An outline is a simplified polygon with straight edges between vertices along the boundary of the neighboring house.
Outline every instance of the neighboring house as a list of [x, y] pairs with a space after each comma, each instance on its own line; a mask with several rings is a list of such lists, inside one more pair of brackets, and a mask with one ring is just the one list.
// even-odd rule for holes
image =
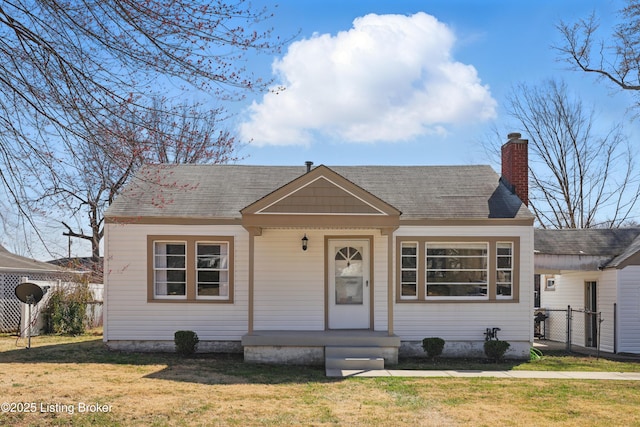
[[102, 256], [96, 263], [91, 257], [74, 257], [70, 258], [66, 258], [60, 258], [48, 261], [48, 263], [62, 267], [68, 270], [81, 271], [89, 275], [88, 278], [89, 282], [93, 284], [103, 284], [103, 271], [102, 273], [103, 260]]
[[[640, 353], [640, 228], [624, 229], [585, 229], [535, 230], [535, 272], [540, 275], [540, 307], [553, 310], [572, 308], [581, 311], [572, 315], [575, 325], [571, 334], [571, 343], [586, 347], [599, 347], [602, 351], [626, 353]], [[566, 328], [547, 325], [547, 338], [565, 342]], [[564, 322], [559, 317], [557, 323]]]
[[42, 287], [47, 286], [53, 286], [68, 277], [68, 273], [62, 268], [43, 262], [38, 261], [11, 253], [0, 244], [0, 332], [9, 333], [17, 332], [21, 329], [22, 313], [22, 305], [15, 294], [15, 289], [21, 282], [25, 281], [34, 282]]
[[305, 167], [221, 165], [165, 165], [144, 167], [106, 212], [105, 243], [105, 306], [104, 341], [113, 349], [146, 350], [173, 350], [175, 330], [194, 330], [200, 338], [200, 351], [244, 351], [245, 361], [315, 363], [329, 362], [330, 355], [368, 357], [378, 349], [378, 356], [394, 364], [399, 354], [424, 355], [420, 341], [427, 336], [446, 339], [445, 355], [482, 355], [486, 328], [501, 328], [498, 337], [511, 343], [509, 356], [527, 358], [533, 339], [533, 216], [527, 208], [527, 141], [512, 133], [503, 148], [503, 180], [488, 166], [373, 166]]

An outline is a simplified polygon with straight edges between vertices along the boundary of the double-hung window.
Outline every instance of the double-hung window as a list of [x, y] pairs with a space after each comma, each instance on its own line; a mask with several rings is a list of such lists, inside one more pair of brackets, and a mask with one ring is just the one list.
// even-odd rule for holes
[[229, 288], [228, 253], [228, 244], [220, 242], [198, 242], [197, 247], [196, 270], [196, 281], [197, 298], [204, 299], [224, 299], [228, 297]]
[[435, 243], [427, 242], [426, 247], [426, 297], [434, 299], [451, 298], [463, 298], [486, 299], [488, 295], [488, 243]]
[[148, 301], [173, 302], [233, 302], [233, 247], [234, 239], [230, 236], [147, 236], [148, 258]]
[[418, 299], [418, 242], [402, 242], [401, 245], [401, 297], [403, 299]]
[[157, 298], [176, 299], [182, 299], [186, 298], [186, 242], [164, 242], [160, 241], [154, 243], [154, 292]]
[[513, 289], [513, 244], [510, 242], [498, 242], [496, 252], [497, 259], [496, 260], [497, 271], [496, 278], [496, 295], [498, 299], [511, 299], [513, 296], [512, 287]]

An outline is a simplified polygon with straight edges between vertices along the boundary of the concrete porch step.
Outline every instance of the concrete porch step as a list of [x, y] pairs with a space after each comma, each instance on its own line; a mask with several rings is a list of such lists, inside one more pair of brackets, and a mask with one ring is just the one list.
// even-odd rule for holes
[[383, 357], [383, 349], [378, 346], [365, 346], [358, 345], [354, 346], [325, 346], [325, 356], [328, 357]]
[[384, 349], [379, 347], [371, 346], [325, 346], [325, 368], [327, 372], [339, 370], [373, 370], [384, 369], [385, 364], [384, 353]]
[[377, 370], [384, 369], [384, 358], [378, 357], [327, 357], [325, 360], [325, 370]]

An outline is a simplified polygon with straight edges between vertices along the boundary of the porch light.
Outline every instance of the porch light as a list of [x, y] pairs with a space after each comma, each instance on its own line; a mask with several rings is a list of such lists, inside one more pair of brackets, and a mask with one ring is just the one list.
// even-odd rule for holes
[[302, 250], [305, 251], [307, 250], [308, 246], [308, 240], [309, 240], [306, 235], [306, 233], [305, 233], [303, 238], [301, 239], [302, 243]]

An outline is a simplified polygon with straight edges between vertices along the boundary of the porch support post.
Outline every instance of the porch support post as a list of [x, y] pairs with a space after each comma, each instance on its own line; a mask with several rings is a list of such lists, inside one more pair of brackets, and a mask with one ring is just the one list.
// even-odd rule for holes
[[262, 229], [258, 227], [248, 227], [246, 228], [249, 233], [249, 240], [248, 273], [248, 334], [252, 334], [254, 325], [254, 264], [255, 242], [255, 236], [260, 236], [262, 232]]
[[388, 335], [392, 336], [394, 333], [394, 302], [393, 298], [394, 282], [394, 277], [393, 264], [394, 266], [393, 257], [394, 241], [393, 234], [397, 227], [381, 228], [381, 234], [387, 237], [387, 301]]

